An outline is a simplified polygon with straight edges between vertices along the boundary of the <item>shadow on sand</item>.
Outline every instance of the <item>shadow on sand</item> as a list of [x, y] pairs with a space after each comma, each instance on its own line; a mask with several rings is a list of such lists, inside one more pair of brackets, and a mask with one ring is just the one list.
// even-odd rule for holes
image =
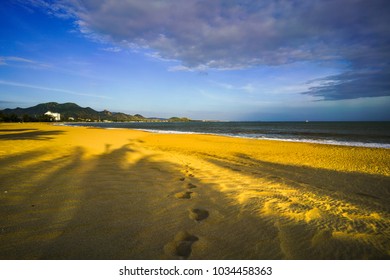
[[59, 135], [64, 133], [66, 131], [60, 130], [54, 130], [46, 131], [35, 129], [3, 129], [1, 130], [0, 131], [4, 134], [0, 134], [0, 140], [48, 140], [53, 139], [52, 135], [53, 136]]
[[219, 158], [214, 156], [208, 156], [208, 161], [215, 165], [251, 178], [258, 178], [261, 182], [256, 189], [249, 185], [248, 190], [241, 189], [236, 199], [242, 202], [244, 196], [248, 208], [259, 213], [260, 217], [274, 219], [284, 257], [291, 259], [361, 259], [368, 259], [372, 258], [389, 259], [390, 239], [390, 178], [385, 176], [356, 173], [339, 172], [335, 171], [301, 166], [286, 165], [262, 161], [243, 154], [236, 154], [234, 159]]
[[[40, 159], [39, 154], [45, 150], [27, 152], [4, 159], [0, 164], [31, 162], [36, 162], [23, 168], [4, 169], [0, 176], [0, 209], [2, 214], [0, 220], [0, 259], [176, 259], [191, 257], [193, 244], [199, 238], [189, 232], [191, 241], [187, 243], [185, 234], [183, 240], [175, 241], [181, 232], [196, 231], [197, 222], [189, 218], [189, 209], [196, 209], [197, 203], [195, 199], [184, 201], [174, 198], [173, 193], [186, 189], [186, 184], [179, 179], [181, 166], [155, 159], [153, 155], [142, 155], [129, 144], [117, 149], [112, 149], [110, 144], [106, 144], [104, 153], [91, 158], [84, 157], [84, 150], [78, 147], [66, 156], [56, 157], [49, 161]], [[127, 160], [131, 156], [136, 156], [136, 160]], [[223, 196], [215, 192], [214, 197]], [[178, 242], [171, 246], [173, 241]]]
[[[328, 199], [331, 207], [367, 202], [363, 207], [388, 211], [388, 188], [377, 194], [364, 184], [388, 184], [388, 178], [352, 177], [351, 190], [357, 186], [358, 190], [353, 196], [338, 190], [338, 186], [325, 179], [315, 185], [308, 185], [316, 175], [322, 178], [341, 176], [337, 181], [351, 183], [351, 177], [344, 174], [328, 174], [327, 171], [272, 164], [239, 155], [234, 163], [215, 158], [208, 159], [213, 165], [229, 169], [254, 179], [265, 178], [270, 185], [279, 180], [293, 189], [305, 188], [304, 192], [295, 201], [277, 189], [267, 197], [262, 198], [260, 190], [254, 207], [246, 208], [235, 199], [218, 190], [216, 182], [206, 182], [196, 178], [196, 173], [189, 174], [186, 166], [164, 161], [155, 154], [142, 154], [135, 143], [130, 143], [114, 150], [109, 142], [105, 146], [104, 153], [93, 157], [86, 157], [83, 148], [76, 148], [67, 155], [55, 158], [50, 161], [39, 160], [38, 154], [45, 150], [34, 151], [2, 159], [1, 164], [35, 161], [27, 167], [6, 169], [0, 173], [0, 241], [0, 259], [234, 259], [359, 259], [366, 258], [377, 259], [390, 257], [386, 254], [389, 230], [380, 231], [390, 223], [383, 223], [383, 219], [374, 224], [374, 219], [364, 218], [365, 224], [354, 224], [353, 220], [348, 225], [367, 227], [370, 223], [378, 229], [369, 231], [366, 237], [362, 239], [346, 235], [339, 238], [335, 232], [348, 234], [348, 229], [342, 225], [346, 220], [334, 214], [310, 220], [300, 219], [316, 207], [321, 208]], [[4, 140], [33, 139], [44, 140], [63, 131], [40, 132], [34, 131], [8, 135]], [[179, 192], [189, 193], [186, 199], [179, 198]], [[298, 218], [292, 218], [292, 213], [298, 213]], [[354, 213], [361, 215], [358, 208]], [[283, 213], [283, 207], [289, 209]]]
[[353, 172], [342, 172], [317, 168], [313, 168], [306, 166], [297, 166], [267, 162], [249, 157], [244, 154], [236, 154], [235, 160], [219, 159], [215, 157], [207, 159], [208, 161], [218, 166], [245, 174], [249, 176], [260, 178], [265, 178], [269, 181], [276, 183], [285, 183], [291, 187], [316, 193], [320, 195], [333, 197], [334, 199], [343, 200], [350, 203], [361, 204], [373, 210], [385, 211], [390, 212], [390, 178], [386, 176], [368, 174]]

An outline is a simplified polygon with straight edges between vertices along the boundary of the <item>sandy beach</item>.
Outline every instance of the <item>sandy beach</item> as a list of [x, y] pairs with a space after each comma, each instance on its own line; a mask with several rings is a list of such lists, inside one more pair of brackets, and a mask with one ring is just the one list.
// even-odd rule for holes
[[56, 126], [49, 124], [26, 123], [22, 124], [0, 124], [0, 259], [269, 259], [390, 259], [390, 150], [383, 149], [296, 143], [204, 135], [154, 134], [135, 130]]

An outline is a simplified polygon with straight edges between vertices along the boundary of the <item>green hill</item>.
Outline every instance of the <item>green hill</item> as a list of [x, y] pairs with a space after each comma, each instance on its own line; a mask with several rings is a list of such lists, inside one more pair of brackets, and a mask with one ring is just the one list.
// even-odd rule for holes
[[48, 103], [44, 103], [28, 108], [20, 108], [0, 110], [0, 121], [9, 121], [13, 122], [22, 121], [50, 121], [50, 117], [45, 116], [44, 114], [49, 111], [61, 114], [61, 121], [90, 121], [88, 122], [103, 121], [127, 122], [130, 121], [178, 121], [189, 120], [186, 118], [172, 118], [168, 120], [157, 118], [146, 118], [139, 114], [131, 115], [119, 112], [111, 112], [107, 110], [101, 111], [97, 111], [89, 107], [82, 107], [74, 103], [65, 103], [61, 104], [54, 102], [50, 102]]

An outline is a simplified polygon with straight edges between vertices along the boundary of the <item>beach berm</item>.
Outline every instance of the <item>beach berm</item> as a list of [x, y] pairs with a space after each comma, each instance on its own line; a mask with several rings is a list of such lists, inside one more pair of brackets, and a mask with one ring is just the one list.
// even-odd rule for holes
[[390, 149], [285, 142], [194, 134], [158, 134], [126, 129], [106, 129], [55, 125], [48, 123], [23, 123], [19, 124], [0, 124], [0, 259], [390, 259]]

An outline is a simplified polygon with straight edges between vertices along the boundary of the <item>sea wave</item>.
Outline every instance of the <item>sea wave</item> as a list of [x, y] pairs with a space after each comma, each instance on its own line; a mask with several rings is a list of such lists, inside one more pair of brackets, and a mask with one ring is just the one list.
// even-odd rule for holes
[[346, 146], [355, 147], [378, 148], [390, 149], [390, 143], [378, 143], [374, 141], [354, 141], [350, 139], [332, 139], [328, 138], [316, 139], [301, 135], [290, 135], [287, 133], [282, 134], [274, 133], [270, 134], [256, 133], [244, 133], [240, 132], [236, 133], [230, 133], [214, 131], [199, 131], [183, 130], [161, 129], [148, 128], [130, 127], [114, 127], [115, 123], [102, 125], [91, 124], [87, 123], [66, 123], [60, 125], [78, 126], [99, 128], [108, 129], [129, 129], [161, 134], [194, 134], [211, 135], [249, 139], [254, 139], [276, 141], [307, 143], [331, 145]]
[[186, 131], [162, 130], [152, 129], [140, 129], [138, 128], [133, 130], [138, 130], [152, 133], [165, 134], [192, 134], [211, 135], [231, 137], [238, 138], [250, 139], [269, 140], [274, 141], [293, 142], [297, 142], [319, 144], [332, 145], [345, 146], [358, 147], [377, 148], [381, 148], [390, 149], [390, 144], [380, 143], [361, 142], [351, 141], [344, 141], [324, 139], [318, 140], [320, 139], [300, 138], [288, 138], [272, 137], [268, 137], [263, 135], [253, 134], [241, 134], [217, 133], [200, 132]]

